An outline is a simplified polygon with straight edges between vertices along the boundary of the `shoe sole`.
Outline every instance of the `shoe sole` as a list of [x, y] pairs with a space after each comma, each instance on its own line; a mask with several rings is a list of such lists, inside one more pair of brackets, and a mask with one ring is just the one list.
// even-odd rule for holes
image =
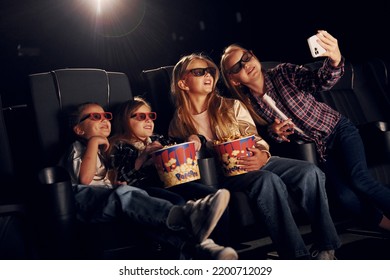
[[221, 251], [218, 255], [217, 259], [220, 260], [236, 260], [238, 259], [238, 255], [236, 251], [232, 248], [231, 247], [227, 247]]
[[[226, 209], [228, 205], [230, 198], [230, 194], [229, 190], [221, 189], [216, 192], [212, 198], [211, 208], [214, 208], [219, 211], [216, 211], [212, 216], [210, 215], [206, 221], [202, 224], [202, 227], [200, 227], [200, 231], [194, 234], [199, 238], [198, 242], [201, 243], [207, 239], [210, 235], [214, 229], [222, 215]], [[200, 234], [201, 230], [205, 228], [206, 225], [209, 225], [204, 233]]]

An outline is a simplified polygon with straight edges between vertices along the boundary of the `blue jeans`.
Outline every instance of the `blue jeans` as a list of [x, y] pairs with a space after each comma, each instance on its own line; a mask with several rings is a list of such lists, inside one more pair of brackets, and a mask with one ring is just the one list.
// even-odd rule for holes
[[142, 189], [145, 190], [150, 196], [160, 198], [168, 201], [175, 205], [183, 205], [185, 204], [187, 200], [183, 197], [180, 195], [161, 187], [146, 187]]
[[80, 220], [93, 223], [98, 222], [107, 222], [116, 220], [125, 215], [134, 225], [140, 227], [136, 229], [144, 232], [149, 236], [162, 242], [170, 244], [178, 249], [182, 249], [184, 245], [189, 241], [189, 234], [180, 227], [170, 227], [166, 222], [172, 208], [175, 207], [172, 203], [166, 200], [149, 196], [146, 191], [139, 188], [126, 185], [122, 185], [115, 189], [111, 189], [100, 187], [77, 185], [75, 191], [75, 198], [78, 211], [77, 215]]
[[255, 202], [259, 214], [262, 219], [277, 250], [279, 255], [283, 259], [288, 259], [309, 258], [310, 254], [296, 224], [289, 203], [289, 197], [294, 200], [296, 204], [300, 205], [310, 220], [314, 239], [314, 246], [320, 250], [331, 250], [339, 248], [341, 244], [330, 214], [325, 186], [325, 175], [319, 168], [309, 162], [279, 157], [272, 157], [269, 161], [261, 170], [255, 171], [240, 175], [226, 178], [225, 185], [230, 191], [245, 191], [249, 196], [251, 200]]
[[196, 200], [204, 197], [217, 191], [217, 189], [213, 187], [202, 184], [195, 181], [192, 181], [167, 188], [161, 187], [151, 187], [147, 186], [142, 188], [151, 196], [161, 198], [169, 201], [173, 204], [178, 205], [183, 205], [189, 200]]
[[[147, 187], [143, 189], [151, 196], [161, 198], [167, 200], [176, 205], [183, 205], [189, 200], [197, 200], [206, 197], [207, 195], [215, 193], [217, 190], [216, 188], [200, 183], [196, 181], [192, 181], [167, 188], [151, 187]], [[215, 242], [221, 245], [225, 246], [230, 245], [229, 222], [229, 209], [227, 208], [220, 219], [215, 228], [210, 236]]]
[[191, 182], [189, 182], [182, 184], [181, 184], [168, 188], [169, 191], [181, 196], [186, 200], [184, 201], [192, 200], [196, 200], [204, 197], [208, 195], [216, 192], [217, 190], [216, 188], [199, 183], [195, 181]]
[[390, 188], [374, 179], [367, 166], [364, 146], [358, 130], [346, 117], [342, 117], [332, 133], [327, 140], [327, 157], [323, 169], [325, 172], [329, 183], [328, 187], [336, 194], [343, 206], [358, 217], [362, 217], [366, 218], [375, 225], [378, 225], [383, 216], [390, 218]]

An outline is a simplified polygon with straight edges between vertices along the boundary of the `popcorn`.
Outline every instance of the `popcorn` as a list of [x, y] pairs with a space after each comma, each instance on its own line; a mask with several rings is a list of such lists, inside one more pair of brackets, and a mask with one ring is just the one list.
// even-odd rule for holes
[[233, 136], [237, 139], [226, 141], [227, 142], [214, 141], [214, 149], [219, 158], [222, 166], [223, 172], [225, 176], [233, 176], [241, 174], [248, 173], [237, 164], [238, 159], [236, 158], [241, 157], [250, 156], [250, 152], [246, 149], [250, 147], [255, 147], [255, 139], [254, 135], [245, 137], [241, 137]]
[[200, 178], [199, 168], [196, 155], [195, 146], [193, 142], [187, 142], [178, 144], [165, 147], [152, 153], [156, 168], [160, 178], [164, 183], [165, 187], [171, 187], [180, 184], [196, 180]]

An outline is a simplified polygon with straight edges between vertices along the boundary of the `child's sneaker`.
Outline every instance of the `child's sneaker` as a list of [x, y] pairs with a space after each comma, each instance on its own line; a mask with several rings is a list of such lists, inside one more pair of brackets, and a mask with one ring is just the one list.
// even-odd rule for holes
[[196, 246], [196, 250], [197, 250], [196, 254], [196, 258], [199, 259], [205, 259], [226, 260], [236, 260], [238, 259], [238, 255], [236, 251], [232, 248], [230, 247], [224, 247], [217, 244], [211, 239], [206, 239], [206, 240]]
[[209, 195], [202, 199], [195, 201], [188, 201], [183, 207], [185, 213], [189, 219], [190, 223], [191, 230], [197, 242], [201, 243], [207, 239], [215, 227], [220, 218], [224, 212], [229, 203], [230, 195], [229, 191], [225, 189], [220, 189], [214, 194]]
[[335, 256], [335, 251], [333, 250], [326, 250], [322, 251], [316, 250], [314, 251], [313, 251], [311, 255], [314, 260], [337, 260], [337, 258]]

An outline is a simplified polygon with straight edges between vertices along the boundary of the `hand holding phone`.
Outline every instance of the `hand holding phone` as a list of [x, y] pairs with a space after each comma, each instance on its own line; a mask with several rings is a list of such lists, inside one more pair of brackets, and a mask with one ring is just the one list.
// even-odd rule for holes
[[308, 43], [311, 53], [312, 56], [315, 57], [321, 56], [322, 54], [326, 52], [326, 50], [317, 42], [318, 38], [317, 35], [314, 35], [307, 39]]

